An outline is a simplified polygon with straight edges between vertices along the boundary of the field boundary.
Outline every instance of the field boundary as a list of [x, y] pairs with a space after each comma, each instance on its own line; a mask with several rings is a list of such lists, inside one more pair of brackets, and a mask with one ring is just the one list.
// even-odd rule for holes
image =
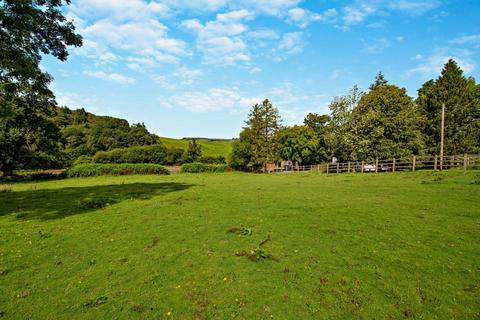
[[309, 172], [322, 172], [327, 174], [354, 173], [366, 173], [397, 172], [403, 172], [408, 171], [413, 172], [421, 170], [436, 170], [462, 169], [466, 172], [472, 169], [480, 169], [480, 154], [466, 154], [464, 155], [459, 155], [445, 156], [441, 157], [437, 155], [429, 156], [415, 156], [382, 160], [341, 162], [316, 164], [317, 165], [303, 165], [279, 166], [267, 169], [265, 173]]

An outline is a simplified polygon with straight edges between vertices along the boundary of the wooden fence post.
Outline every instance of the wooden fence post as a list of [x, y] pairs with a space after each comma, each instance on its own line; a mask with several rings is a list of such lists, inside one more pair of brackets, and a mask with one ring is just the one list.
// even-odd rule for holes
[[415, 172], [416, 166], [416, 156], [413, 156], [412, 161], [412, 172]]
[[350, 173], [351, 169], [351, 164], [349, 160], [348, 165], [348, 173]]
[[364, 173], [364, 160], [362, 160], [361, 167], [361, 173]]
[[434, 169], [436, 172], [437, 168], [437, 164], [438, 158], [436, 154], [434, 157]]
[[327, 163], [326, 168], [326, 173], [329, 174], [329, 163]]
[[394, 157], [393, 162], [392, 170], [394, 173], [396, 169], [395, 165], [396, 167], [396, 160]]
[[378, 173], [378, 158], [376, 158], [375, 173]]
[[464, 165], [463, 163], [464, 171], [465, 175], [467, 172], [467, 165], [468, 167], [467, 162], [468, 159], [467, 154], [464, 154]]
[[339, 164], [337, 161], [337, 166], [336, 171], [337, 169], [337, 175], [339, 172]]

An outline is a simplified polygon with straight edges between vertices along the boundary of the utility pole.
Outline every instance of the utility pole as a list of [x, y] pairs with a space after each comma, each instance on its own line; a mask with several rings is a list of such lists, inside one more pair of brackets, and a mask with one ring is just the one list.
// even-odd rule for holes
[[442, 105], [441, 124], [441, 132], [440, 151], [440, 169], [442, 172], [443, 168], [443, 164], [444, 146], [444, 138], [445, 120], [445, 104]]

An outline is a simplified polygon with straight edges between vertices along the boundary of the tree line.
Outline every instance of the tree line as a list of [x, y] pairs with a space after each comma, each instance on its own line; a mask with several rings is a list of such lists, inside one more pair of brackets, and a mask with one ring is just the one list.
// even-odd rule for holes
[[466, 77], [457, 63], [452, 59], [447, 62], [438, 78], [425, 82], [418, 91], [418, 98], [414, 99], [408, 95], [406, 89], [389, 83], [380, 71], [366, 93], [355, 86], [345, 95], [335, 97], [329, 106], [330, 114], [322, 115], [311, 113], [306, 116], [302, 125], [282, 126], [279, 112], [268, 99], [252, 107], [239, 139], [234, 145], [230, 163], [233, 168], [241, 170], [260, 170], [270, 163], [287, 160], [303, 165], [314, 164], [331, 160], [334, 157], [341, 161], [353, 161], [396, 158], [414, 155], [439, 154], [440, 142], [440, 125], [442, 108], [445, 107], [444, 153], [451, 154], [480, 153], [480, 88], [473, 77]]
[[[269, 100], [253, 106], [238, 141], [234, 143], [230, 164], [234, 169], [256, 170], [282, 159], [304, 164], [320, 163], [335, 157], [341, 160], [362, 160], [438, 153], [440, 136], [439, 127], [442, 105], [446, 108], [445, 154], [480, 153], [480, 90], [474, 79], [466, 77], [455, 61], [449, 60], [438, 78], [426, 82], [418, 91], [418, 99], [408, 96], [405, 89], [388, 83], [383, 74], [379, 73], [368, 91], [364, 92], [355, 86], [347, 94], [332, 99], [329, 115], [308, 114], [302, 125], [282, 126], [279, 112]], [[66, 108], [59, 108], [49, 87], [53, 77], [39, 67], [42, 57], [48, 54], [64, 62], [68, 57], [68, 47], [81, 47], [83, 38], [75, 32], [75, 26], [62, 14], [62, 6], [70, 4], [70, 0], [0, 0], [0, 171], [6, 176], [18, 169], [57, 167], [67, 166], [76, 161], [105, 161], [110, 158], [112, 162], [138, 161], [142, 157], [148, 162], [162, 161], [166, 163], [202, 161], [200, 146], [193, 140], [187, 150], [168, 150], [161, 146], [157, 136], [148, 132], [143, 124], [130, 124], [122, 119], [95, 116], [82, 109], [73, 111]], [[203, 156], [203, 161], [215, 162], [220, 159], [207, 159]]]

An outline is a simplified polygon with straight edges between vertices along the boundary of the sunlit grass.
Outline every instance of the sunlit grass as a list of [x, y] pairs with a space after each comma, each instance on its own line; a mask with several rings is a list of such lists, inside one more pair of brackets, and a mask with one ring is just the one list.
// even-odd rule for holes
[[450, 172], [446, 173], [418, 172], [410, 173], [353, 175], [297, 174], [262, 175], [234, 173], [162, 176], [101, 177], [19, 184], [14, 184], [10, 193], [0, 193], [0, 316], [9, 319], [279, 319], [383, 319], [387, 318], [444, 319], [470, 319], [480, 316], [480, 187], [477, 173]]

